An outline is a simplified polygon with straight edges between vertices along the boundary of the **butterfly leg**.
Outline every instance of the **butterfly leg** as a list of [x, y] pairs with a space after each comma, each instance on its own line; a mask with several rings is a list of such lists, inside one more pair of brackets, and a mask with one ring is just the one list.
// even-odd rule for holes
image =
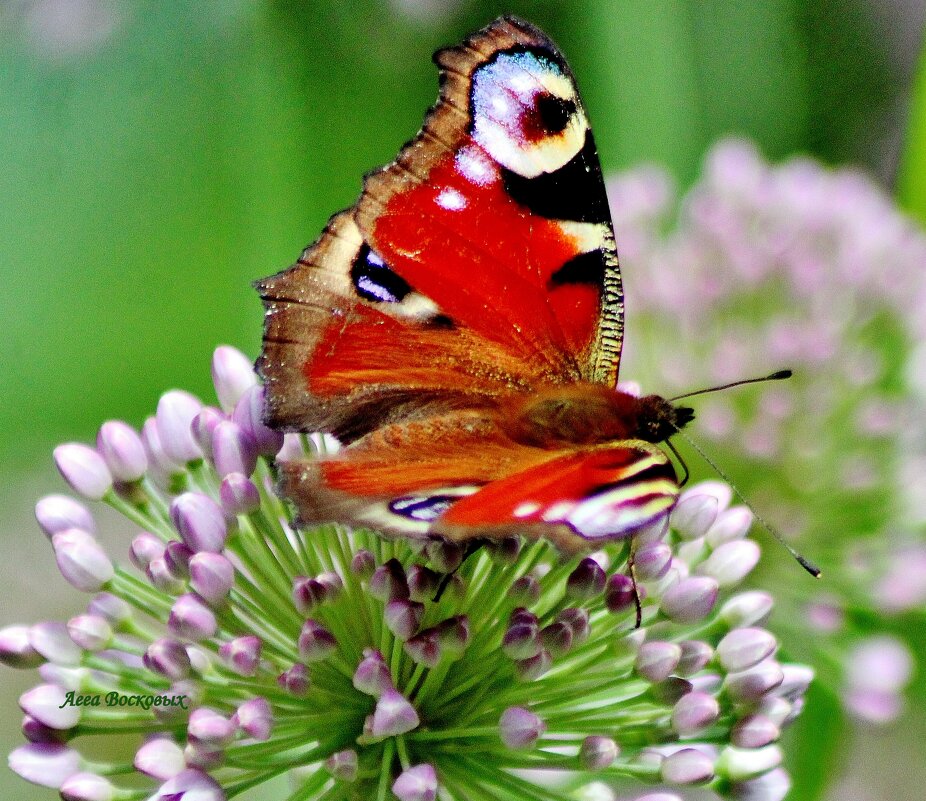
[[639, 629], [642, 624], [642, 606], [636, 573], [635, 562], [635, 539], [631, 539], [627, 561], [628, 573], [632, 583], [633, 598], [635, 609], [635, 622], [634, 629]]
[[432, 600], [433, 602], [438, 603], [453, 577], [469, 556], [477, 552], [487, 541], [479, 538], [467, 541], [463, 555], [460, 562], [454, 569], [443, 575], [442, 579]]
[[682, 487], [686, 485], [690, 477], [690, 473], [686, 463], [670, 439], [666, 439], [665, 444], [672, 452], [682, 468], [684, 472], [683, 478], [679, 482], [679, 487]]

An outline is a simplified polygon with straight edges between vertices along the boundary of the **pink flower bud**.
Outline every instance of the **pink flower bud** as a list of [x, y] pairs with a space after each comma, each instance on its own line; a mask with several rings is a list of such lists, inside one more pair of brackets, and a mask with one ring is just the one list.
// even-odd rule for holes
[[533, 747], [536, 742], [546, 729], [546, 724], [536, 715], [527, 709], [522, 707], [513, 706], [505, 710], [500, 719], [500, 736], [504, 744], [510, 749], [524, 749]]
[[202, 458], [202, 451], [194, 436], [191, 426], [193, 420], [202, 408], [202, 403], [194, 396], [182, 390], [172, 390], [162, 395], [158, 403], [156, 415], [156, 423], [161, 445], [168, 458], [180, 465]]
[[[67, 691], [64, 687], [53, 684], [43, 684], [32, 688], [21, 695], [19, 701], [21, 709], [28, 715], [52, 729], [59, 730], [65, 730], [74, 728], [80, 720], [81, 710], [79, 706], [67, 704]], [[45, 753], [40, 749], [27, 752], [29, 753]]]
[[256, 740], [263, 741], [269, 739], [273, 724], [273, 717], [270, 705], [264, 697], [255, 697], [239, 705], [233, 717], [233, 721], [249, 736]]
[[101, 426], [97, 438], [97, 449], [108, 467], [113, 478], [120, 482], [135, 482], [143, 477], [148, 467], [148, 459], [141, 437], [132, 427], [121, 421], [108, 421]]
[[79, 529], [67, 529], [52, 535], [52, 541], [57, 565], [63, 577], [76, 589], [86, 592], [98, 592], [115, 574], [114, 567], [106, 554], [90, 533]]
[[169, 737], [159, 736], [149, 740], [140, 747], [135, 755], [133, 764], [138, 771], [159, 780], [167, 780], [179, 774], [186, 768], [182, 748]]
[[209, 608], [196, 596], [192, 594], [187, 594], [179, 597], [174, 603], [171, 609], [168, 621], [168, 628], [173, 635], [179, 638], [197, 641], [212, 637], [216, 632], [218, 627], [215, 616]]
[[254, 371], [251, 360], [235, 347], [222, 345], [215, 349], [212, 361], [212, 377], [217, 397], [222, 408], [226, 412], [231, 412], [244, 394], [259, 382]]
[[94, 652], [108, 648], [113, 636], [112, 626], [103, 618], [95, 615], [85, 614], [71, 618], [67, 624], [67, 630], [74, 643], [85, 650]]
[[217, 553], [223, 549], [227, 535], [227, 525], [221, 507], [209, 497], [201, 493], [187, 492], [174, 499], [170, 511], [172, 521], [186, 544], [195, 552], [206, 551]]
[[36, 520], [43, 531], [49, 538], [54, 534], [60, 531], [71, 528], [78, 528], [93, 534], [96, 530], [95, 522], [92, 515], [84, 505], [68, 496], [64, 495], [53, 494], [44, 497], [37, 502], [35, 508]]
[[245, 635], [220, 645], [219, 655], [225, 665], [240, 676], [254, 676], [257, 672], [260, 662], [262, 643], [259, 637], [252, 635]]
[[248, 477], [254, 472], [257, 462], [257, 445], [253, 438], [232, 421], [222, 421], [214, 429], [212, 438], [213, 460], [217, 473], [223, 478], [231, 474], [240, 474]]
[[681, 657], [681, 647], [676, 643], [657, 641], [650, 641], [642, 644], [639, 649], [635, 663], [635, 668], [638, 674], [651, 682], [661, 682], [670, 676], [675, 669]]
[[237, 403], [232, 413], [232, 418], [242, 430], [252, 438], [259, 454], [263, 456], [271, 457], [275, 456], [282, 446], [284, 441], [283, 433], [269, 428], [264, 424], [265, 402], [265, 392], [263, 386], [255, 385], [246, 390]]
[[189, 563], [190, 585], [201, 597], [211, 604], [218, 604], [225, 600], [234, 583], [235, 577], [234, 567], [228, 558], [221, 554], [207, 551], [202, 551], [192, 556]]
[[27, 669], [36, 667], [43, 662], [43, 658], [30, 643], [30, 627], [23, 625], [12, 625], [0, 629], [0, 662], [10, 667], [21, 669]]
[[220, 499], [224, 510], [231, 516], [246, 514], [256, 511], [260, 505], [260, 496], [257, 486], [246, 476], [240, 473], [233, 472], [226, 475], [220, 486]]
[[436, 773], [433, 766], [425, 763], [409, 767], [400, 774], [392, 785], [392, 791], [400, 801], [435, 801], [437, 794], [438, 785]]
[[414, 708], [402, 694], [393, 689], [387, 689], [382, 694], [376, 704], [372, 718], [371, 732], [374, 737], [390, 737], [404, 734], [416, 728], [420, 722], [418, 715]]
[[113, 801], [116, 797], [116, 788], [105, 777], [89, 772], [80, 772], [69, 777], [60, 787], [60, 793], [63, 801]]
[[348, 749], [332, 754], [325, 762], [325, 766], [329, 773], [335, 778], [341, 781], [352, 782], [356, 780], [358, 772], [358, 756], [356, 751], [352, 749]]
[[78, 752], [64, 745], [49, 743], [33, 743], [15, 748], [10, 754], [8, 760], [10, 769], [24, 779], [35, 784], [56, 789], [60, 788], [66, 780], [81, 770], [82, 760]]
[[90, 500], [101, 500], [112, 487], [112, 476], [105, 462], [96, 450], [79, 443], [67, 443], [56, 447], [53, 454], [56, 465], [62, 476], [75, 492]]

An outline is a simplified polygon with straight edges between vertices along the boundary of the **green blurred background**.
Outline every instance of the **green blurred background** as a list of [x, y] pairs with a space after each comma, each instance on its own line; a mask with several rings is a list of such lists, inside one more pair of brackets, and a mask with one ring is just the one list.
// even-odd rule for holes
[[[862, 164], [890, 187], [897, 176], [924, 16], [923, 1], [781, 0], [611, 0], [507, 3], [434, 0], [347, 3], [241, 0], [152, 2], [103, 0], [3, 0], [0, 4], [0, 307], [5, 326], [0, 384], [0, 495], [6, 519], [0, 526], [7, 558], [2, 623], [75, 610], [76, 595], [54, 578], [54, 564], [29, 516], [36, 495], [62, 486], [50, 471], [50, 448], [60, 440], [91, 439], [101, 420], [117, 417], [139, 425], [165, 389], [180, 386], [211, 397], [208, 363], [215, 344], [229, 342], [256, 356], [262, 312], [250, 282], [287, 266], [316, 235], [331, 212], [354, 202], [364, 172], [389, 160], [418, 127], [437, 90], [430, 53], [504, 12], [515, 12], [541, 26], [561, 45], [579, 79], [607, 174], [648, 160], [668, 165], [683, 186], [695, 177], [704, 151], [723, 134], [750, 136], [772, 160], [803, 151], [829, 162]], [[2, 751], [18, 744], [16, 698], [29, 679], [4, 671]], [[890, 782], [848, 778], [836, 797], [861, 801], [898, 798]], [[924, 167], [922, 150], [910, 153], [903, 181], [908, 198], [926, 208], [916, 171]], [[849, 744], [863, 764], [886, 746], [879, 735]], [[0, 777], [0, 797], [19, 798], [25, 785], [6, 771]], [[52, 798], [54, 793], [37, 790], [29, 798]]]

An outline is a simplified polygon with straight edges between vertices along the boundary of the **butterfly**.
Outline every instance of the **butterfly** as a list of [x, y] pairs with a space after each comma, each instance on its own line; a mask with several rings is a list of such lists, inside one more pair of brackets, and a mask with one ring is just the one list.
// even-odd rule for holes
[[338, 521], [412, 539], [441, 537], [462, 544], [514, 536], [545, 537], [570, 554], [602, 542], [627, 538], [664, 518], [676, 503], [680, 487], [672, 462], [659, 445], [693, 419], [693, 412], [655, 395], [641, 397], [616, 389], [624, 326], [624, 299], [609, 208], [595, 144], [572, 73], [556, 46], [536, 27], [507, 15], [433, 57], [440, 70], [440, 94], [417, 136], [404, 146], [393, 163], [366, 176], [357, 205], [332, 216], [320, 238], [288, 269], [256, 284], [265, 306], [263, 349], [257, 367], [266, 384], [268, 425], [286, 431], [331, 433], [343, 446], [330, 456], [281, 463], [281, 491], [295, 503], [301, 523]]

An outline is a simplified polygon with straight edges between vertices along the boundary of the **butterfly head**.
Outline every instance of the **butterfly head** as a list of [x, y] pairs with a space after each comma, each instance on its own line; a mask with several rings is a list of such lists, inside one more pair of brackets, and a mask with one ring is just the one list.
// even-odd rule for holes
[[640, 398], [638, 402], [638, 412], [637, 421], [639, 438], [655, 443], [662, 442], [667, 440], [694, 419], [694, 410], [686, 406], [676, 406], [670, 401], [658, 395], [648, 395]]

